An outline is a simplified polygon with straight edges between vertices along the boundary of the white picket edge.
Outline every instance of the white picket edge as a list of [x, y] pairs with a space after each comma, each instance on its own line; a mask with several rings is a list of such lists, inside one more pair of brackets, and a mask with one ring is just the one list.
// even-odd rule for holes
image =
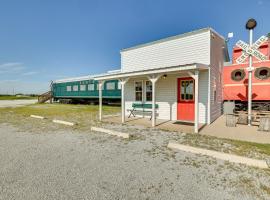
[[60, 124], [62, 124], [70, 126], [74, 126], [75, 124], [76, 123], [64, 121], [62, 120], [58, 120], [54, 119], [52, 122]]
[[91, 129], [92, 131], [101, 132], [116, 136], [124, 138], [129, 138], [129, 134], [115, 131], [107, 129], [96, 127], [91, 127]]
[[216, 151], [199, 148], [185, 145], [180, 144], [171, 142], [169, 142], [168, 147], [169, 148], [171, 149], [175, 149], [191, 153], [204, 155], [227, 161], [235, 163], [244, 164], [250, 166], [266, 169], [269, 168], [269, 167], [266, 161], [262, 160], [253, 159], [245, 157], [235, 155]]
[[45, 117], [36, 115], [30, 115], [30, 117], [40, 119], [45, 119]]

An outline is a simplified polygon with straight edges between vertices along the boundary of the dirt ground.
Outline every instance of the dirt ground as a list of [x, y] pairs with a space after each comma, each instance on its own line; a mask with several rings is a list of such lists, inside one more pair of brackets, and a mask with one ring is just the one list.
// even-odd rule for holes
[[[36, 129], [22, 130], [17, 126], [1, 122], [0, 127], [0, 200], [15, 199], [25, 200], [48, 199], [94, 199], [101, 200], [109, 199], [122, 200], [143, 199], [148, 200], [155, 199], [196, 200], [207, 199], [211, 200], [222, 199], [226, 200], [241, 199], [270, 199], [270, 171], [253, 168], [221, 161], [203, 156], [169, 150], [166, 146], [170, 140], [185, 141], [187, 135], [178, 133], [166, 132], [155, 129], [148, 129], [138, 126], [133, 126], [110, 124], [100, 124], [106, 128], [128, 132], [134, 136], [129, 139], [121, 139], [100, 133], [83, 130], [64, 127], [58, 130], [52, 130], [44, 128], [40, 130]], [[225, 143], [222, 147], [228, 147]]]

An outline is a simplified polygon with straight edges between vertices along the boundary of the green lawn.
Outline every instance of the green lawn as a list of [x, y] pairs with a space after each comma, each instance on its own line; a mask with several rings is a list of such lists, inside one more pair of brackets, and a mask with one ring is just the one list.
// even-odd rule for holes
[[[76, 123], [79, 125], [74, 127], [76, 129], [85, 130], [89, 130], [90, 126], [94, 124], [99, 123], [98, 118], [99, 106], [95, 105], [83, 105], [61, 104], [56, 104], [35, 104], [22, 107], [8, 108], [0, 108], [0, 123], [10, 123], [19, 127], [23, 130], [36, 130], [40, 128], [40, 127], [45, 129], [47, 128], [52, 130], [63, 129], [67, 127], [63, 126], [58, 126], [50, 122], [53, 119], [64, 120]], [[106, 115], [115, 114], [120, 112], [120, 107], [112, 106], [103, 106], [103, 114]], [[31, 115], [39, 115], [43, 116], [47, 118], [46, 120], [41, 120], [35, 119], [28, 117]]]
[[17, 100], [32, 99], [37, 99], [37, 97], [27, 96], [21, 96], [7, 95], [0, 95], [0, 100]]

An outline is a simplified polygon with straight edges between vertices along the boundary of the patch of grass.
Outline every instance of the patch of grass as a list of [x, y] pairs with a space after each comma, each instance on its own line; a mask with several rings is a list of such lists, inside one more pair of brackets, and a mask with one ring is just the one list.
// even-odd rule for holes
[[212, 136], [201, 135], [197, 134], [186, 134], [182, 139], [181, 143], [190, 145], [198, 147], [205, 148], [210, 150], [221, 151], [226, 153], [230, 153], [242, 156], [246, 156], [248, 157], [262, 159], [269, 158], [270, 154], [270, 144], [264, 144], [249, 142], [234, 140], [217, 138]]
[[22, 96], [8, 95], [0, 95], [0, 100], [22, 100], [33, 99], [37, 99], [37, 97], [29, 96]]
[[[0, 108], [0, 123], [10, 123], [14, 125], [20, 126], [20, 128], [35, 129], [43, 129], [45, 130], [49, 128], [52, 130], [66, 126], [60, 125], [52, 124], [51, 120], [54, 119], [70, 121], [78, 124], [79, 125], [72, 128], [75, 129], [90, 130], [90, 126], [94, 124], [98, 124], [98, 115], [99, 107], [95, 105], [82, 105], [60, 104], [34, 104], [29, 106], [10, 108]], [[106, 115], [118, 113], [121, 109], [119, 107], [103, 106], [103, 114]], [[48, 119], [44, 120], [33, 119], [29, 117], [31, 115], [40, 115], [45, 117]]]

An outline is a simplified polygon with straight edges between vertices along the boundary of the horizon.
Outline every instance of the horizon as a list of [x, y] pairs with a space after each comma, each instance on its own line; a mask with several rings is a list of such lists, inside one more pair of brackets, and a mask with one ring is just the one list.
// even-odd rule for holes
[[112, 70], [120, 69], [120, 50], [131, 47], [207, 27], [211, 27], [226, 38], [229, 32], [234, 32], [234, 37], [229, 41], [228, 50], [230, 55], [234, 44], [239, 40], [248, 41], [248, 32], [245, 28], [246, 21], [252, 17], [259, 21], [254, 33], [254, 40], [270, 32], [270, 24], [266, 22], [270, 15], [268, 9], [270, 5], [270, 0], [229, 1], [219, 2], [208, 0], [203, 3], [198, 0], [194, 0], [186, 2], [153, 0], [145, 1], [126, 1], [120, 0], [112, 2], [100, 1], [87, 1], [83, 0], [75, 1], [67, 1], [61, 0], [57, 1], [49, 0], [45, 2], [29, 0], [23, 2], [18, 1], [2, 1], [0, 9], [0, 21], [2, 28], [0, 32], [0, 94], [14, 94], [18, 93], [29, 94], [37, 94], [45, 92], [49, 89], [50, 81], [55, 80], [103, 73]]

